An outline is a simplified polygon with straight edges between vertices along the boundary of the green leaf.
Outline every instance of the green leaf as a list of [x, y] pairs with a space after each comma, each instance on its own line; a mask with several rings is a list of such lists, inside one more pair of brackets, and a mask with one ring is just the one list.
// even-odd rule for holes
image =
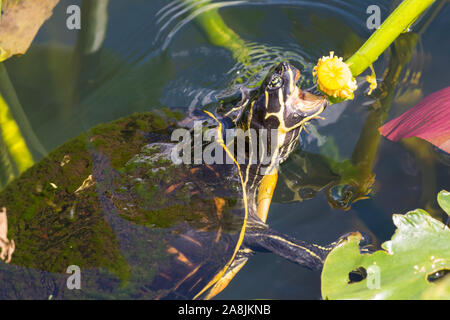
[[438, 203], [443, 210], [450, 216], [450, 192], [449, 192], [445, 190], [441, 190], [443, 191], [439, 192], [438, 197], [437, 196]]
[[[439, 221], [429, 216], [425, 211], [418, 209], [404, 215], [394, 214], [393, 220], [397, 230], [390, 241], [385, 242], [382, 246], [384, 250], [380, 250], [370, 254], [360, 254], [359, 243], [361, 239], [361, 234], [352, 235], [341, 245], [337, 247], [330, 253], [325, 262], [322, 274], [322, 295], [324, 299], [423, 299], [429, 297], [444, 299], [448, 299], [448, 289], [441, 287], [444, 280], [448, 285], [448, 277], [431, 282], [432, 278], [440, 270], [442, 275], [450, 270], [450, 229]], [[359, 271], [351, 275], [362, 274], [360, 278], [352, 276], [353, 282], [349, 283], [351, 271]]]
[[450, 276], [446, 276], [446, 277], [427, 290], [423, 293], [422, 298], [428, 300], [450, 300]]

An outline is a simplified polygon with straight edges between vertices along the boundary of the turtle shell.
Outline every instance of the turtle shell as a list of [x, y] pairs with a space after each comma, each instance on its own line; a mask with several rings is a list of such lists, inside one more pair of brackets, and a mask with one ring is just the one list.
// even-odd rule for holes
[[[241, 243], [245, 229], [245, 205], [237, 167], [233, 165], [175, 165], [169, 157], [176, 142], [171, 142], [171, 134], [182, 122], [183, 114], [166, 109], [160, 112], [138, 114], [96, 127], [61, 146], [9, 184], [0, 194], [0, 205], [7, 208], [9, 229], [8, 238], [15, 240], [16, 250], [10, 265], [0, 264], [1, 299], [23, 298], [46, 299], [50, 297], [62, 299], [79, 298], [144, 298], [148, 299], [175, 298], [190, 299], [196, 297], [218, 280], [232, 262]], [[81, 290], [70, 290], [67, 284], [71, 275], [67, 273], [69, 266], [78, 266], [81, 274]]]

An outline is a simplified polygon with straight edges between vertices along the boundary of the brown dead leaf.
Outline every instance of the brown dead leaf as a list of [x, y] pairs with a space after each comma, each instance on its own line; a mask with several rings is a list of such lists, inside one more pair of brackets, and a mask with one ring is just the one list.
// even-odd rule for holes
[[5, 60], [13, 55], [25, 53], [31, 44], [41, 26], [52, 14], [53, 9], [60, 0], [3, 0], [2, 10], [3, 12], [0, 22], [0, 62]]

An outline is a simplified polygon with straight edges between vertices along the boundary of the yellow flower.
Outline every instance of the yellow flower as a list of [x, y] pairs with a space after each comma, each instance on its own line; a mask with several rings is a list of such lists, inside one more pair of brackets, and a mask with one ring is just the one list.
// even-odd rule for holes
[[318, 85], [320, 90], [329, 96], [344, 99], [353, 99], [353, 93], [357, 87], [356, 81], [353, 77], [348, 65], [343, 60], [341, 57], [335, 57], [334, 52], [330, 52], [330, 56], [325, 56], [319, 59], [319, 60], [313, 71], [313, 75], [317, 75]]
[[370, 85], [368, 94], [371, 95], [372, 91], [377, 88], [377, 84], [376, 79], [375, 77], [371, 75], [372, 76], [366, 76], [366, 80]]
[[372, 71], [372, 74], [370, 76], [366, 76], [366, 80], [370, 85], [370, 86], [368, 94], [371, 95], [372, 91], [377, 88], [377, 86], [376, 75], [372, 65], [370, 67]]

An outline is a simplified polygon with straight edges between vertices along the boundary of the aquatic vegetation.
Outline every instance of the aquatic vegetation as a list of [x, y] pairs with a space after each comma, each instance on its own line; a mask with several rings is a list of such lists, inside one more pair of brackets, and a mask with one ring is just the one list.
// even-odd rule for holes
[[429, 142], [448, 153], [450, 153], [450, 86], [443, 89], [430, 95], [421, 101], [415, 106], [396, 118], [388, 122], [379, 129], [380, 133], [388, 139], [394, 141], [398, 141], [405, 138], [414, 137], [418, 137]]
[[356, 76], [360, 74], [370, 66], [391, 44], [400, 34], [406, 32], [411, 25], [418, 19], [425, 10], [433, 4], [435, 0], [405, 0], [399, 5], [378, 29], [372, 35], [360, 49], [351, 57], [345, 62], [349, 65], [353, 75]]
[[374, 72], [373, 66], [370, 66], [371, 70], [372, 70], [372, 74], [367, 76], [366, 77], [366, 81], [370, 84], [369, 86], [369, 90], [368, 95], [371, 95], [374, 89], [375, 90], [377, 87], [377, 83], [375, 71]]
[[450, 194], [448, 191], [444, 190], [440, 192], [439, 192], [437, 200], [442, 209], [450, 216]]
[[[404, 0], [397, 8], [386, 20], [372, 35], [357, 52], [344, 62], [342, 58], [335, 58], [333, 61], [333, 55], [319, 59], [316, 69], [319, 87], [323, 92], [331, 97], [331, 102], [335, 103], [347, 99], [353, 99], [352, 92], [356, 89], [356, 85], [350, 79], [350, 73], [355, 77], [359, 75], [370, 67], [372, 71], [372, 75], [365, 77], [370, 84], [370, 89], [369, 94], [377, 87], [375, 74], [372, 65], [378, 58], [394, 41], [400, 34], [406, 31], [427, 8], [433, 4], [434, 0]], [[319, 72], [322, 67], [325, 72]], [[329, 61], [324, 67], [325, 60]]]
[[12, 84], [5, 66], [0, 62], [0, 190], [2, 188], [34, 163], [33, 154], [42, 156], [47, 153], [36, 136], [33, 129], [30, 124], [26, 115], [23, 110], [13, 85]]
[[353, 77], [348, 64], [344, 63], [342, 57], [334, 56], [334, 52], [330, 52], [330, 56], [325, 56], [319, 59], [318, 63], [314, 69], [313, 74], [317, 76], [318, 85], [320, 90], [329, 96], [342, 99], [353, 99], [353, 93], [357, 88], [356, 80]]
[[[354, 202], [359, 200], [371, 198], [374, 196], [372, 191], [375, 180], [375, 174], [373, 173], [381, 137], [378, 131], [378, 127], [384, 122], [392, 105], [393, 96], [395, 91], [398, 86], [398, 75], [401, 74], [407, 63], [411, 60], [411, 56], [417, 43], [417, 35], [410, 33], [400, 35], [394, 43], [392, 53], [384, 79], [376, 95], [378, 99], [369, 108], [369, 113], [360, 134], [360, 136], [353, 151], [352, 159], [341, 159], [337, 147], [333, 154], [329, 154], [324, 158], [328, 165], [328, 169], [332, 171], [335, 177], [329, 179], [327, 183], [333, 182], [325, 189], [328, 202], [332, 208], [338, 209], [349, 210]], [[330, 136], [327, 141], [329, 147], [334, 144]], [[294, 177], [301, 172], [295, 173], [289, 173]], [[427, 185], [427, 189], [432, 189]], [[325, 172], [323, 168], [321, 170]]]
[[16, 165], [19, 172], [22, 172], [28, 168], [33, 165], [33, 160], [31, 155], [21, 134], [20, 129], [15, 121], [12, 116], [7, 104], [3, 98], [0, 93], [0, 139], [4, 142], [11, 157]]
[[[450, 252], [448, 248], [450, 241], [450, 229], [441, 222], [429, 216], [427, 212], [421, 209], [417, 209], [404, 215], [394, 214], [393, 220], [398, 229], [391, 240], [383, 243], [382, 249], [372, 253], [360, 253], [358, 245], [361, 240], [361, 234], [352, 235], [345, 244], [336, 248], [330, 253], [325, 262], [322, 274], [322, 295], [324, 299], [424, 299], [429, 298], [450, 299], [447, 285], [449, 277], [447, 274], [450, 269]], [[439, 196], [444, 210], [449, 211], [450, 194], [446, 191], [442, 191]]]
[[[27, 169], [34, 163], [32, 155], [27, 142], [31, 143], [38, 149], [40, 154], [45, 154], [41, 145], [35, 136], [21, 107], [9, 78], [5, 67], [0, 64], [0, 180], [0, 189], [18, 175]], [[53, 9], [59, 0], [34, 1], [26, 0], [7, 0], [0, 3], [0, 63], [14, 55], [23, 54], [27, 51], [41, 26], [52, 14]]]

